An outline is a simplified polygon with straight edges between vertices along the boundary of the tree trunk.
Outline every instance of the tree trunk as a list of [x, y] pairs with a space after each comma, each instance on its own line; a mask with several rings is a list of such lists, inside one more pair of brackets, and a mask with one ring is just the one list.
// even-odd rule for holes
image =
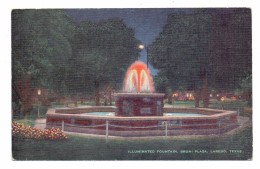
[[112, 106], [112, 93], [110, 89], [109, 94], [109, 105]]
[[99, 89], [100, 91], [99, 86], [99, 82], [97, 81], [94, 82], [95, 88], [95, 100], [96, 106], [99, 106], [100, 104], [100, 99], [99, 92], [100, 92]]
[[21, 99], [17, 90], [17, 88], [13, 81], [12, 82], [12, 112], [13, 116], [20, 116], [21, 106], [21, 102], [20, 104]]
[[200, 90], [198, 89], [196, 90], [195, 91], [194, 96], [195, 102], [195, 106], [196, 108], [199, 107], [199, 102], [201, 98], [200, 95]]
[[168, 104], [172, 104], [172, 95], [170, 94], [168, 94]]
[[16, 80], [17, 84], [13, 83], [14, 89], [15, 87], [15, 91], [17, 94], [18, 98], [21, 102], [21, 112], [23, 112], [25, 116], [30, 113], [33, 108], [31, 95], [32, 97], [31, 82], [31, 75], [27, 74], [28, 75], [25, 75], [21, 78]]
[[104, 105], [107, 106], [108, 105], [108, 101], [106, 100], [108, 100], [106, 96], [104, 99]]
[[203, 104], [204, 108], [208, 108], [209, 106], [209, 99], [207, 98], [208, 99], [203, 99]]
[[81, 102], [82, 105], [84, 102], [84, 98], [82, 96], [80, 100]]
[[24, 118], [25, 117], [28, 115], [30, 115], [31, 110], [32, 112], [33, 106], [31, 102], [32, 101], [23, 101], [22, 104], [21, 109], [24, 114]]
[[208, 108], [209, 104], [209, 93], [208, 88], [207, 75], [206, 78], [204, 80], [203, 89], [202, 90], [202, 94], [203, 106], [204, 108]]

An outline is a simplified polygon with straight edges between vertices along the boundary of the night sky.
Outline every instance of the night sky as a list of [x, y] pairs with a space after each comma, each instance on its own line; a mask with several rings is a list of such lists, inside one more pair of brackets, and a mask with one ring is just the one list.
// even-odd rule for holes
[[[104, 20], [115, 18], [120, 18], [124, 20], [125, 24], [129, 27], [133, 28], [135, 31], [135, 37], [139, 40], [146, 45], [151, 44], [162, 30], [163, 26], [165, 25], [167, 20], [167, 16], [172, 13], [190, 13], [194, 10], [190, 9], [172, 9], [167, 8], [163, 9], [70, 9], [66, 11], [72, 19], [78, 23], [88, 20], [92, 21], [97, 22]], [[146, 64], [146, 49], [139, 53], [141, 54], [140, 60], [144, 61]], [[157, 70], [153, 69], [151, 65], [148, 66], [152, 74], [156, 74]]]

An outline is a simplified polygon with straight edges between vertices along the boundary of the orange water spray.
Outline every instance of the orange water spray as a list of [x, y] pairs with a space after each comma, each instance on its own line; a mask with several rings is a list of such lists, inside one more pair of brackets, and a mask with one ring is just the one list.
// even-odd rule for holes
[[153, 81], [149, 71], [144, 63], [140, 61], [137, 61], [133, 63], [128, 69], [125, 76], [123, 90], [125, 92], [129, 92], [133, 93], [133, 92], [137, 93], [148, 92], [150, 93], [155, 91], [154, 90]]

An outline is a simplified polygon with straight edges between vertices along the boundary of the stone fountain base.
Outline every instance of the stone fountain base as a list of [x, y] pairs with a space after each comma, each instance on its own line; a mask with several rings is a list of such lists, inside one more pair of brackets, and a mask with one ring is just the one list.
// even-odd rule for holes
[[116, 110], [115, 115], [118, 116], [162, 116], [163, 114], [163, 102], [164, 94], [158, 93], [116, 93], [114, 94], [115, 98], [115, 102]]

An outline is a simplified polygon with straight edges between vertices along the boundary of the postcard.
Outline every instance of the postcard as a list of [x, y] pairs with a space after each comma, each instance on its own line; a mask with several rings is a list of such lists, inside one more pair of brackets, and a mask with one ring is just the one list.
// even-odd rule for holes
[[12, 64], [12, 125], [12, 157], [14, 161], [35, 160], [82, 160], [86, 161], [91, 160], [252, 160], [252, 33], [252, 19], [251, 8], [104, 8], [60, 9], [13, 9], [11, 14]]

